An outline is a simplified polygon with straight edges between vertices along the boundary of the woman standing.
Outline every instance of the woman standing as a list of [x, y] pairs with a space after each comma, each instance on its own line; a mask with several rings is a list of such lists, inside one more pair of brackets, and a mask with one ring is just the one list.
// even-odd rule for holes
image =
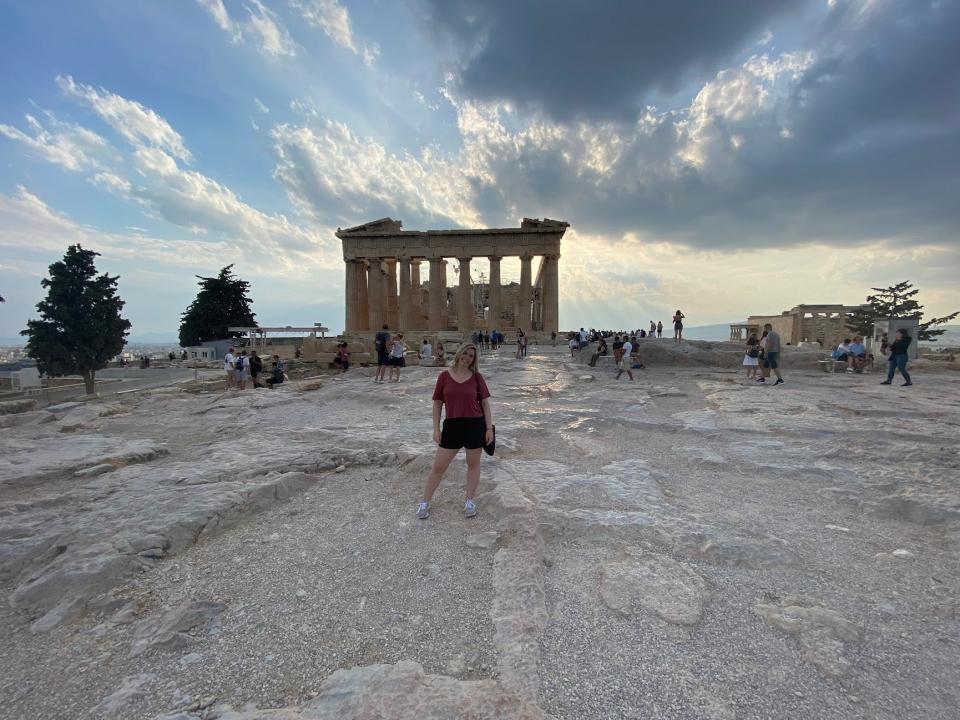
[[756, 378], [759, 365], [759, 341], [755, 333], [751, 333], [746, 343], [746, 352], [742, 363], [746, 370], [746, 376], [747, 380]]
[[677, 309], [673, 319], [675, 334], [675, 343], [682, 343], [683, 320], [685, 317], [681, 310]]
[[403, 339], [403, 334], [399, 333], [392, 339], [389, 360], [391, 379], [400, 383], [400, 370], [405, 364], [404, 354], [408, 348]]
[[907, 350], [912, 339], [904, 329], [898, 329], [895, 334], [895, 339], [889, 348], [890, 353], [887, 379], [880, 384], [890, 385], [894, 376], [896, 371], [899, 371], [905, 381], [901, 386], [912, 386], [912, 380], [906, 368], [908, 359]]
[[[433, 398], [433, 440], [438, 446], [432, 468], [427, 479], [423, 499], [418, 505], [416, 514], [419, 519], [427, 519], [429, 515], [429, 504], [448, 467], [461, 448], [465, 448], [467, 467], [467, 477], [464, 508], [465, 517], [473, 517], [478, 512], [473, 498], [480, 480], [480, 460], [482, 446], [493, 441], [493, 424], [489, 400], [490, 394], [484, 378], [477, 372], [477, 351], [475, 346], [468, 343], [459, 348], [449, 368], [438, 376]], [[441, 411], [445, 415], [441, 430]]]

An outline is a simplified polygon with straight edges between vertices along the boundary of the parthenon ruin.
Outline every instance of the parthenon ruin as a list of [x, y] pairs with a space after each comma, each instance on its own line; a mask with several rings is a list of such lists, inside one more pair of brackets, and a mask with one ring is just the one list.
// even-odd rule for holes
[[[519, 228], [412, 231], [402, 230], [402, 221], [385, 218], [336, 232], [342, 243], [345, 266], [346, 332], [376, 331], [386, 322], [391, 329], [471, 332], [475, 330], [520, 327], [526, 332], [549, 334], [558, 330], [559, 294], [558, 265], [561, 241], [568, 222], [524, 218]], [[509, 255], [521, 258], [520, 284], [501, 286], [500, 261]], [[488, 282], [474, 283], [471, 278], [471, 264], [477, 256], [489, 259]], [[447, 258], [457, 259], [459, 278], [456, 293], [447, 292]], [[420, 265], [425, 259], [429, 264], [428, 281], [421, 282]], [[531, 261], [536, 256], [542, 257], [535, 278], [531, 275]]]

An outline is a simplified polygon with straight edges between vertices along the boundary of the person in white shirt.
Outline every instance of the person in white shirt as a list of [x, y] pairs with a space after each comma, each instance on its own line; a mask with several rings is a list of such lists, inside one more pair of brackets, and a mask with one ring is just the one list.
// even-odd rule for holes
[[226, 374], [226, 389], [229, 390], [235, 386], [235, 363], [236, 357], [234, 353], [235, 348], [231, 346], [224, 357], [224, 370]]
[[424, 338], [419, 355], [421, 361], [420, 365], [431, 365], [434, 361], [432, 345], [427, 338]]
[[628, 340], [623, 343], [621, 356], [617, 366], [618, 368], [615, 379], [619, 379], [622, 373], [626, 372], [631, 381], [634, 379], [632, 374], [631, 365], [632, 362], [631, 355], [634, 345]]
[[389, 362], [391, 379], [396, 382], [400, 382], [400, 376], [401, 368], [405, 366], [404, 355], [408, 348], [406, 344], [403, 340], [403, 334], [399, 333], [392, 339], [389, 357]]

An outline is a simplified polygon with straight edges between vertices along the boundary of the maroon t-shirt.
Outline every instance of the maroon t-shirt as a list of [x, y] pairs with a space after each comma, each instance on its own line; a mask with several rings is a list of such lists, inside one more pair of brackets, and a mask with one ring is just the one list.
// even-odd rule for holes
[[438, 377], [432, 400], [441, 400], [445, 406], [445, 417], [449, 419], [482, 417], [483, 413], [480, 403], [477, 398], [477, 386], [479, 383], [479, 394], [481, 399], [489, 398], [490, 394], [484, 379], [479, 373], [472, 374], [466, 381], [459, 383], [452, 377], [448, 371], [444, 371]]

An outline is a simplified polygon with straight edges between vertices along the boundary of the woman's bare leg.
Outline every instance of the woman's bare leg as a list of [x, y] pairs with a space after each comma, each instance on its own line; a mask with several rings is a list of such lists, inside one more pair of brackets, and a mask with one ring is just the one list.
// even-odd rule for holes
[[466, 449], [467, 473], [467, 478], [465, 496], [465, 500], [472, 500], [478, 487], [480, 479], [480, 474], [481, 448]]
[[460, 449], [455, 450], [443, 448], [438, 448], [435, 457], [433, 465], [427, 479], [424, 494], [423, 500], [429, 502], [440, 483], [446, 470]]

